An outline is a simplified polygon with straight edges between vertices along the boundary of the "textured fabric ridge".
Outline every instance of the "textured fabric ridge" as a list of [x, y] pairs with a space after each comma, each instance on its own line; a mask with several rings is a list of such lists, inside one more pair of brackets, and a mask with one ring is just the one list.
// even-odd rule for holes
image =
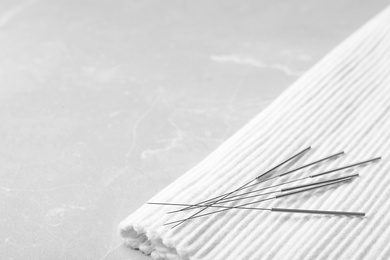
[[[235, 189], [308, 146], [313, 146], [311, 150], [298, 161], [280, 168], [271, 174], [281, 173], [344, 150], [346, 155], [339, 158], [251, 188], [246, 191], [302, 177], [380, 156], [381, 161], [350, 170], [348, 174], [359, 173], [359, 178], [347, 183], [257, 204], [251, 206], [353, 211], [363, 211], [367, 215], [363, 218], [297, 214], [235, 209], [195, 219], [172, 229], [162, 224], [188, 217], [197, 211], [191, 211], [174, 214], [165, 213], [179, 208], [171, 206], [144, 205], [120, 223], [119, 228], [127, 246], [140, 250], [156, 259], [217, 259], [390, 259], [390, 188], [390, 9], [389, 7], [338, 46], [291, 86], [268, 107], [199, 164], [153, 197], [150, 201], [193, 204]], [[345, 171], [333, 173], [318, 180], [347, 175]], [[260, 200], [253, 197], [242, 202], [225, 204], [230, 206]], [[210, 208], [201, 213], [216, 211]]]

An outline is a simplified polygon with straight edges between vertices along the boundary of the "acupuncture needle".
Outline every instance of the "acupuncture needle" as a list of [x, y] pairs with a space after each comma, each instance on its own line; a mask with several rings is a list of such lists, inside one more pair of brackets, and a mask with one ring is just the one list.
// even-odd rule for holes
[[270, 192], [244, 197], [242, 197], [230, 200], [230, 198], [228, 199], [222, 200], [214, 204], [220, 204], [230, 202], [247, 199], [262, 196], [280, 192], [281, 193], [289, 191], [306, 187], [315, 186], [315, 188], [325, 186], [327, 185], [323, 185], [319, 186], [320, 184], [324, 184], [328, 183], [329, 185], [345, 181], [353, 180], [352, 179], [359, 176], [359, 174], [355, 174], [349, 176], [338, 178], [331, 180], [324, 181], [302, 185], [295, 187], [288, 188], [284, 189], [281, 189], [277, 191]]
[[[213, 207], [218, 208], [235, 209], [250, 210], [271, 211], [279, 212], [294, 213], [300, 213], [321, 214], [341, 215], [358, 216], [365, 216], [365, 213], [361, 212], [336, 211], [313, 210], [301, 209], [276, 208], [268, 208], [248, 207], [242, 207], [238, 206], [234, 207], [222, 206], [210, 206]], [[172, 205], [183, 206], [187, 205], [189, 206], [192, 204], [169, 204], [168, 202], [168, 205]], [[204, 215], [199, 215], [195, 218], [203, 216]], [[162, 205], [166, 205], [165, 203], [161, 203]]]
[[[299, 189], [311, 186], [319, 185], [321, 184], [328, 183], [350, 178], [356, 177], [360, 174], [355, 174], [353, 175], [345, 176], [333, 179], [312, 183], [296, 186], [285, 188], [278, 190], [260, 194], [253, 195], [249, 197], [240, 197], [243, 195], [238, 195], [227, 198], [224, 199], [217, 203], [216, 204], [224, 203], [230, 201], [235, 201], [230, 199], [235, 197], [239, 197], [241, 198], [235, 200], [245, 199], [248, 198], [262, 196], [271, 194], [276, 193], [290, 191], [295, 189]], [[169, 214], [179, 212], [184, 210], [180, 209], [182, 210], [178, 210], [167, 212], [167, 214]], [[200, 205], [196, 207], [202, 207], [202, 205]], [[154, 203], [146, 203], [149, 204], [156, 204]]]
[[[273, 177], [270, 177], [266, 179], [259, 181], [256, 183], [249, 185], [238, 190], [237, 191], [249, 188], [253, 186], [258, 185], [264, 182], [277, 178], [290, 174], [297, 171], [311, 166], [322, 162], [330, 159], [338, 157], [344, 154], [343, 150], [342, 152], [340, 152], [316, 161], [310, 163], [294, 169], [284, 173], [278, 175]], [[200, 205], [207, 202], [210, 202], [218, 198], [222, 197], [228, 193], [226, 193], [203, 201], [196, 204], [194, 205]], [[188, 209], [188, 207], [184, 208], [180, 210], [183, 211]]]
[[[315, 178], [324, 175], [339, 171], [357, 166], [371, 162], [382, 159], [380, 158], [382, 157], [379, 157], [353, 164], [339, 168], [334, 169], [320, 173], [314, 175], [310, 175], [305, 177], [296, 179], [282, 183], [274, 185], [259, 189], [247, 192], [237, 195], [229, 197], [230, 198], [249, 194], [265, 190], [272, 188], [281, 186], [287, 184], [311, 178]], [[200, 205], [202, 204], [196, 204], [196, 206], [201, 207], [205, 207], [210, 204], [208, 204]], [[181, 209], [184, 210], [186, 209]]]
[[[292, 195], [303, 192], [309, 191], [315, 189], [321, 188], [327, 186], [332, 185], [351, 180], [353, 178], [349, 178], [335, 182], [325, 184], [305, 189], [277, 195], [273, 197], [263, 199], [253, 202], [251, 202], [243, 204], [236, 206], [228, 207], [224, 207], [224, 209], [211, 212], [195, 216], [196, 217], [190, 218], [192, 219], [217, 213], [218, 213], [233, 209], [243, 207], [250, 205], [255, 204], [262, 202]], [[188, 219], [182, 219], [162, 224], [165, 225], [169, 225], [177, 223], [181, 223], [183, 221]], [[218, 207], [220, 206], [216, 206], [212, 205], [209, 207]]]
[[[262, 174], [262, 176], [263, 176], [268, 173], [271, 172], [279, 167], [296, 158], [298, 158], [305, 153], [311, 149], [311, 146], [307, 147], [309, 148], [306, 148], [300, 152], [287, 159], [281, 163]], [[254, 178], [254, 179], [245, 184], [241, 186], [235, 190], [223, 196], [221, 199], [223, 199], [228, 196], [239, 190], [257, 180], [257, 178]], [[174, 228], [179, 225], [195, 216], [199, 214], [203, 211], [207, 209], [208, 208], [207, 206], [192, 215], [186, 219], [172, 227], [173, 228]], [[218, 202], [218, 201], [219, 200], [215, 201]]]
[[[296, 186], [287, 188], [283, 188], [279, 190], [271, 192], [263, 193], [264, 195], [274, 193], [281, 192], [285, 192], [291, 190], [298, 189], [306, 187], [318, 185], [326, 183], [329, 183], [345, 179], [350, 179], [359, 176], [359, 174], [354, 174], [352, 175], [346, 176], [338, 178], [328, 180], [312, 183]], [[234, 196], [226, 198], [225, 199], [220, 201], [219, 203], [223, 202], [227, 202], [230, 201], [231, 198], [240, 197], [240, 199], [250, 198], [255, 196], [262, 195], [260, 194], [254, 195], [247, 197], [241, 197], [242, 195], [246, 195], [245, 193], [243, 194], [241, 194]]]
[[[272, 194], [277, 193], [281, 193], [298, 189], [307, 188], [305, 187], [315, 186], [328, 183], [335, 183], [343, 181], [350, 180], [355, 177], [359, 177], [359, 174], [355, 174], [351, 175], [328, 180], [312, 183], [296, 186], [285, 188], [278, 190], [250, 196], [245, 197], [239, 197], [241, 196], [241, 195], [234, 196], [227, 199], [222, 200], [214, 204], [220, 204], [235, 201], [246, 199], [263, 196]], [[167, 212], [167, 214], [177, 213], [178, 212], [183, 211], [181, 210], [175, 210], [173, 211]], [[229, 200], [234, 197], [238, 197], [240, 198]], [[153, 203], [147, 203], [150, 204], [155, 204]], [[199, 206], [197, 207], [201, 207], [203, 206]]]
[[[359, 176], [359, 174], [353, 174], [355, 175], [351, 175], [338, 178], [319, 182], [296, 186], [283, 189], [266, 193], [258, 194], [252, 196], [246, 197], [242, 197], [237, 199], [231, 200], [223, 200], [214, 204], [220, 204], [233, 201], [236, 201], [249, 198], [262, 196], [280, 192], [280, 193], [293, 190], [296, 189], [300, 189], [306, 187], [329, 183], [329, 185], [332, 184], [344, 181], [350, 180], [355, 177]], [[178, 206], [183, 205], [185, 204], [181, 204], [169, 203], [168, 204], [162, 203], [149, 203], [147, 204], [165, 205], [169, 205]], [[173, 211], [167, 212], [167, 214], [176, 213], [182, 211], [180, 210], [177, 210]], [[317, 186], [314, 188], [322, 187], [324, 186]]]

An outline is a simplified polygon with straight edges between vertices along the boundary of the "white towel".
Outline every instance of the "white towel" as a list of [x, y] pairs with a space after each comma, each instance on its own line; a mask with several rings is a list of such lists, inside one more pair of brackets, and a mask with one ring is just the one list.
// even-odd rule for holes
[[[195, 203], [233, 190], [306, 147], [314, 148], [289, 168], [293, 168], [344, 150], [345, 156], [264, 184], [279, 183], [379, 156], [383, 157], [382, 161], [354, 169], [361, 176], [349, 183], [307, 192], [251, 206], [354, 211], [364, 211], [368, 215], [363, 218], [298, 214], [236, 209], [191, 220], [173, 229], [162, 224], [190, 216], [196, 210], [175, 214], [165, 214], [179, 208], [174, 206], [144, 205], [120, 223], [121, 234], [129, 247], [138, 248], [155, 259], [311, 259], [390, 259], [390, 88], [390, 9], [388, 8], [343, 42], [289, 88], [273, 103], [194, 168], [152, 198], [152, 202]], [[345, 171], [325, 176], [331, 178], [346, 175]], [[287, 167], [283, 167], [271, 175], [286, 171]], [[202, 213], [215, 211], [209, 208]], [[239, 203], [249, 203], [251, 199]]]

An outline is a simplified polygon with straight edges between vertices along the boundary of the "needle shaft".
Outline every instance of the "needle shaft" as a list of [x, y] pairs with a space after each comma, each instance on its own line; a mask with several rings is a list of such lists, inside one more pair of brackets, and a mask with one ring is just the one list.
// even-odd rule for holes
[[[292, 213], [298, 213], [319, 214], [326, 214], [337, 215], [358, 216], [365, 216], [365, 213], [359, 212], [336, 211], [313, 210], [299, 209], [278, 208], [268, 208], [248, 207], [235, 207], [215, 206], [210, 206], [212, 207], [219, 208], [240, 209], [252, 210], [269, 211], [279, 212]], [[192, 204], [187, 204], [167, 203], [150, 203], [148, 204], [165, 205], [182, 206], [186, 205], [190, 205]]]

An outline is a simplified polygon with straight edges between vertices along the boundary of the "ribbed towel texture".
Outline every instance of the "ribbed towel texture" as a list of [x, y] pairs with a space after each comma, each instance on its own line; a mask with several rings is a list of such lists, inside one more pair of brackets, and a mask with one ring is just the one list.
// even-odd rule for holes
[[[207, 259], [211, 260], [242, 259], [390, 259], [390, 75], [390, 9], [388, 8], [343, 42], [289, 88], [274, 102], [194, 168], [149, 200], [154, 202], [195, 203], [233, 190], [303, 149], [312, 145], [312, 150], [292, 165], [277, 170], [271, 176], [341, 151], [346, 151], [345, 156], [258, 186], [270, 185], [324, 171], [379, 156], [383, 157], [382, 161], [352, 169], [361, 176], [350, 182], [299, 194], [250, 206], [355, 211], [366, 211], [366, 217], [360, 218], [284, 213], [235, 209], [189, 221], [173, 229], [162, 224], [190, 216], [194, 210], [177, 214], [165, 214], [179, 207], [169, 206], [144, 205], [120, 223], [120, 231], [128, 246], [138, 248], [155, 259]], [[328, 179], [350, 174], [345, 171], [330, 174], [321, 179]], [[217, 210], [208, 208], [204, 213]], [[238, 205], [249, 201], [225, 205]]]

